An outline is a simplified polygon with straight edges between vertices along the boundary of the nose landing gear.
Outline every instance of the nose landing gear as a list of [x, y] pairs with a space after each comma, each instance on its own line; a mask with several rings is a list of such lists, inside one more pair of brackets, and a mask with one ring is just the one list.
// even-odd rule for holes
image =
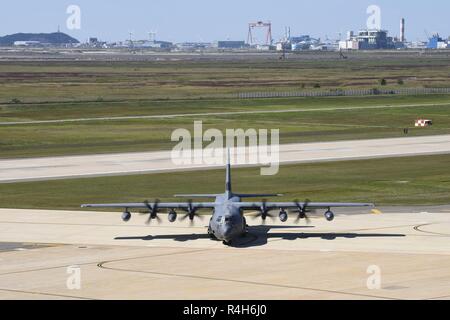
[[208, 227], [208, 229], [207, 233], [209, 237], [213, 240], [217, 240], [214, 234], [214, 233], [210, 227]]

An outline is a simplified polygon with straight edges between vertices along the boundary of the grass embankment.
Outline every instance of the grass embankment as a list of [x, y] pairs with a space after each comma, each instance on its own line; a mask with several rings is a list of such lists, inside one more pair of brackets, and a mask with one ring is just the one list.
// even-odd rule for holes
[[[228, 128], [251, 128], [280, 129], [281, 143], [290, 143], [395, 137], [403, 137], [403, 128], [413, 126], [415, 118], [424, 117], [434, 120], [433, 128], [410, 129], [410, 136], [439, 134], [450, 134], [450, 100], [449, 96], [432, 96], [410, 97], [311, 98], [247, 100], [220, 100], [185, 102], [144, 102], [140, 104], [128, 103], [109, 104], [105, 103], [57, 105], [23, 106], [2, 106], [0, 112], [0, 121], [31, 121], [110, 116], [108, 117], [216, 112], [263, 111], [259, 114], [193, 116], [168, 119], [140, 119], [105, 121], [69, 122], [53, 124], [0, 125], [0, 158], [26, 157], [158, 150], [174, 148], [170, 138], [173, 131], [178, 128], [186, 128], [192, 131], [194, 120], [203, 120], [205, 129], [217, 128], [223, 131]], [[264, 111], [287, 110], [295, 109], [299, 112], [264, 113]]]
[[[278, 200], [308, 199], [315, 201], [338, 201], [373, 202], [379, 205], [434, 205], [450, 203], [450, 154], [439, 156], [428, 156], [307, 164], [282, 166], [277, 176], [260, 176], [257, 168], [233, 169], [233, 187], [236, 192], [250, 193], [279, 192], [285, 196]], [[80, 203], [139, 202], [147, 199], [152, 200], [157, 197], [164, 201], [181, 201], [172, 197], [175, 193], [221, 193], [224, 189], [224, 170], [204, 171], [192, 172], [93, 178], [5, 184], [0, 184], [0, 207], [7, 208], [58, 209], [80, 210]]]

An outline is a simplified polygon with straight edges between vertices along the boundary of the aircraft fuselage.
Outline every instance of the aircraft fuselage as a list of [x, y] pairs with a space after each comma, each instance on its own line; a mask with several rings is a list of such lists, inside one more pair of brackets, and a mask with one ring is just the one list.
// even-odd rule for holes
[[215, 202], [216, 204], [209, 224], [208, 233], [223, 242], [228, 244], [238, 237], [243, 236], [246, 232], [246, 222], [242, 212], [235, 204], [241, 202], [241, 198], [234, 196], [225, 194], [217, 197]]

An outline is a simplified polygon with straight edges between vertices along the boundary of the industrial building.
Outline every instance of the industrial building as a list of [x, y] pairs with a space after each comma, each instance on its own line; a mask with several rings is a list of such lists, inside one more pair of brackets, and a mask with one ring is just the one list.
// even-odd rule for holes
[[205, 42], [182, 42], [184, 43], [179, 43], [175, 44], [175, 51], [201, 51], [213, 48], [215, 46], [211, 43]]
[[357, 35], [354, 35], [353, 32], [349, 32], [345, 41], [340, 41], [339, 45], [339, 49], [344, 50], [370, 50], [391, 49], [395, 49], [394, 39], [388, 36], [388, 31], [384, 30], [369, 30], [368, 29], [359, 31]]
[[89, 42], [87, 44], [88, 47], [91, 48], [100, 48], [107, 49], [108, 47], [108, 46], [107, 42], [103, 41], [99, 41], [99, 39], [95, 37], [91, 37], [90, 39], [89, 37]]
[[356, 39], [359, 43], [359, 47], [363, 50], [384, 49], [390, 49], [394, 48], [393, 43], [393, 38], [388, 36], [388, 31], [382, 30], [364, 30], [360, 31]]
[[429, 40], [427, 45], [427, 49], [445, 49], [449, 48], [448, 41], [446, 41], [437, 34], [434, 34]]
[[307, 50], [311, 49], [312, 46], [317, 46], [320, 42], [320, 40], [312, 38], [311, 36], [307, 35], [302, 35], [297, 37], [292, 37], [291, 36], [290, 41], [292, 45], [292, 50], [295, 51]]
[[290, 31], [286, 33], [285, 38], [276, 44], [276, 51], [298, 51], [311, 50], [332, 51], [337, 50], [337, 44], [332, 41], [328, 40], [322, 43], [320, 39], [313, 38], [308, 35], [302, 35], [294, 37], [290, 37]]
[[245, 42], [246, 41], [232, 41], [226, 40], [228, 41], [218, 41], [217, 46], [220, 49], [242, 49], [246, 47], [247, 46]]
[[147, 40], [141, 40], [139, 41], [133, 41], [132, 43], [132, 47], [136, 48], [145, 49], [171, 49], [174, 45], [170, 42], [165, 41]]
[[13, 45], [19, 47], [33, 47], [40, 46], [43, 44], [39, 41], [15, 41]]
[[345, 40], [339, 42], [339, 50], [370, 50], [393, 49], [401, 49], [406, 47], [406, 21], [403, 17], [400, 21], [400, 34], [399, 38], [393, 38], [388, 35], [388, 31], [384, 30], [372, 29], [368, 29], [360, 30], [356, 36], [353, 31], [349, 31]]

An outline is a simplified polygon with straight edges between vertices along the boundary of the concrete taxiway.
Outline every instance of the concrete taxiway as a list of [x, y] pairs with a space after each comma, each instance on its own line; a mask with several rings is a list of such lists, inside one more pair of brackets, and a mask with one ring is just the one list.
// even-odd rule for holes
[[[206, 237], [206, 219], [190, 229], [186, 223], [172, 223], [164, 222], [160, 225], [145, 226], [145, 217], [137, 215], [127, 224], [121, 222], [119, 213], [45, 211], [0, 209], [0, 299], [262, 299], [450, 299], [450, 207], [430, 208], [385, 208], [382, 215], [365, 212], [340, 210], [334, 222], [330, 223], [317, 216], [308, 226], [304, 221], [297, 225], [291, 220], [286, 224], [271, 221], [265, 226], [252, 227], [249, 235], [236, 243], [235, 247], [227, 247]], [[69, 290], [71, 265], [80, 269], [81, 289]], [[249, 219], [250, 225], [260, 223]]]
[[[172, 162], [171, 151], [156, 152], [105, 154], [78, 156], [56, 157], [22, 159], [0, 160], [0, 183], [85, 177], [147, 173], [178, 171], [205, 169], [222, 168], [224, 164], [216, 165], [207, 165], [209, 158], [205, 158], [202, 164], [189, 164], [177, 165]], [[421, 155], [442, 154], [450, 153], [450, 135], [437, 135], [435, 136], [411, 137], [384, 139], [362, 140], [280, 145], [279, 160], [280, 164], [329, 161], [363, 159]], [[240, 166], [246, 164], [242, 162], [237, 162], [233, 165]]]

